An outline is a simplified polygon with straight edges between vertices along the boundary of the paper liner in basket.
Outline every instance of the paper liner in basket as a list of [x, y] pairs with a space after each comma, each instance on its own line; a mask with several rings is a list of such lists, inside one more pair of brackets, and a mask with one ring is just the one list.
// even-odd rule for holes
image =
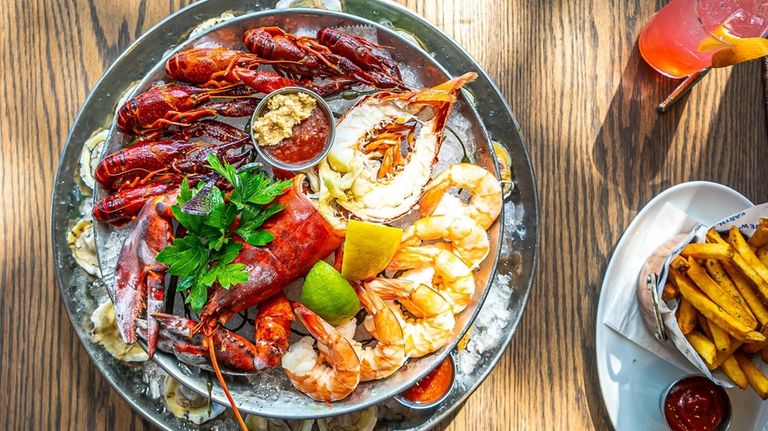
[[[660, 273], [657, 294], [660, 299], [666, 281], [671, 261], [679, 255], [685, 245], [692, 242], [703, 243], [708, 229], [713, 228], [719, 232], [725, 232], [735, 225], [744, 234], [751, 236], [757, 227], [761, 217], [768, 218], [768, 203], [764, 203], [739, 212], [728, 217], [712, 226], [699, 225], [681, 240], [677, 238], [676, 245], [664, 261]], [[677, 323], [676, 312], [679, 301], [674, 301], [671, 307], [668, 301], [659, 300], [659, 307], [668, 337], [675, 346], [701, 373], [726, 387], [734, 386], [722, 371], [711, 372], [680, 330]], [[648, 317], [654, 314], [654, 306], [646, 289], [645, 278], [642, 274], [646, 274], [651, 270], [652, 262], [643, 269], [638, 285], [638, 302], [643, 320], [650, 331], [655, 331], [655, 327]]]

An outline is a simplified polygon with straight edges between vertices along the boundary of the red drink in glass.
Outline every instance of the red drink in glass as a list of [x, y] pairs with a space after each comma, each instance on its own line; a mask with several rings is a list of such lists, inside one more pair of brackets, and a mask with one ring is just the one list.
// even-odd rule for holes
[[710, 66], [715, 52], [728, 46], [737, 38], [758, 37], [768, 34], [768, 0], [673, 0], [652, 18], [643, 30], [639, 38], [639, 50], [646, 62], [662, 74], [674, 78], [683, 78]]

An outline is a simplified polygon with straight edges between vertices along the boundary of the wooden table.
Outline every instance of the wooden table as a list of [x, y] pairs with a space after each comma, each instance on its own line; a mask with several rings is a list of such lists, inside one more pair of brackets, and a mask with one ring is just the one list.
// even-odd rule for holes
[[[675, 85], [653, 73], [640, 59], [635, 42], [642, 25], [659, 6], [654, 1], [590, 0], [521, 1], [491, 0], [407, 0], [404, 4], [436, 23], [472, 53], [500, 86], [527, 137], [540, 191], [542, 229], [540, 262], [527, 312], [511, 345], [498, 367], [447, 427], [456, 430], [606, 429], [610, 427], [600, 396], [594, 357], [595, 314], [602, 276], [617, 240], [638, 210], [653, 196], [671, 185], [694, 179], [719, 181], [740, 191], [757, 203], [768, 200], [768, 182], [763, 175], [768, 164], [768, 140], [757, 63], [714, 72], [668, 115], [658, 116], [653, 108]], [[189, 2], [185, 0], [120, 1], [96, 0], [6, 0], [0, 3], [0, 58], [3, 72], [0, 99], [0, 286], [0, 420], [1, 429], [132, 430], [151, 429], [101, 378], [74, 334], [55, 285], [49, 233], [50, 198], [59, 155], [74, 115], [105, 68], [138, 36], [166, 16]]]

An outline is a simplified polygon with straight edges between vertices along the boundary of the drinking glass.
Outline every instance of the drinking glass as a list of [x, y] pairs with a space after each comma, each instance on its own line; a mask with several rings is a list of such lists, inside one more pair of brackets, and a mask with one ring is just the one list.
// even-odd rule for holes
[[740, 38], [759, 37], [768, 35], [768, 0], [672, 0], [651, 19], [641, 33], [639, 40], [639, 50], [646, 62], [660, 73], [672, 78], [683, 78], [711, 66], [713, 54], [719, 50], [728, 47]]

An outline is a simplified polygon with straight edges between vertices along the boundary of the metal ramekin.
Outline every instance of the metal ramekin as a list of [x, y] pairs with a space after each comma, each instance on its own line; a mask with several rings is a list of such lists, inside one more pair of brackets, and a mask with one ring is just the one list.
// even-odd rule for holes
[[262, 158], [270, 165], [279, 169], [290, 171], [301, 171], [313, 167], [326, 157], [332, 146], [335, 136], [335, 118], [329, 106], [321, 96], [314, 92], [301, 87], [285, 87], [270, 93], [263, 98], [257, 106], [252, 115], [250, 124], [252, 125], [255, 119], [261, 116], [266, 107], [269, 100], [276, 95], [290, 93], [304, 93], [309, 95], [314, 98], [329, 124], [329, 132], [325, 147], [319, 155], [312, 159], [301, 164], [288, 164], [274, 158], [261, 147], [253, 135], [253, 128], [250, 127], [249, 134], [258, 154]]
[[[666, 427], [666, 431], [673, 431], [667, 421], [665, 411], [665, 402], [672, 389], [678, 384], [688, 379], [695, 377], [707, 378], [706, 376], [699, 374], [689, 374], [671, 383], [662, 393], [660, 399], [660, 411]], [[726, 405], [725, 414], [723, 420], [718, 428], [718, 431], [727, 431], [730, 427], [732, 420], [732, 407], [729, 395], [727, 393], [723, 387], [714, 382], [712, 384], [718, 387], [719, 391], [723, 394], [726, 401]]]
[[443, 395], [435, 401], [431, 403], [421, 403], [412, 401], [404, 397], [402, 393], [394, 396], [393, 398], [402, 405], [411, 409], [418, 410], [430, 410], [438, 407], [448, 396], [452, 391], [456, 383], [456, 378], [458, 370], [457, 365], [456, 351], [454, 349], [444, 360], [450, 360], [453, 370], [451, 384]]

